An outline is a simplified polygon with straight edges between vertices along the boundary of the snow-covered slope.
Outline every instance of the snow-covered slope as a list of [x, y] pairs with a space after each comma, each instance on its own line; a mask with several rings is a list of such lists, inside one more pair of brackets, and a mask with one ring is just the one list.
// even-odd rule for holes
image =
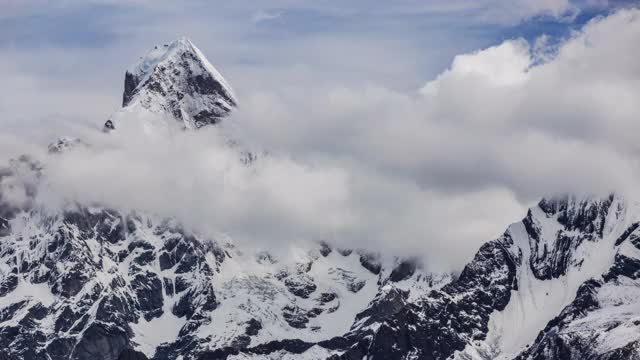
[[613, 195], [604, 199], [567, 196], [541, 201], [539, 205], [531, 209], [523, 221], [511, 226], [508, 231], [518, 246], [515, 253], [520, 254], [520, 265], [516, 272], [518, 288], [512, 292], [510, 303], [503, 310], [493, 314], [488, 325], [489, 329], [486, 340], [478, 345], [471, 344], [457, 357], [462, 358], [496, 358], [511, 359], [533, 342], [541, 329], [575, 299], [577, 291], [583, 283], [606, 272], [612, 266], [617, 249], [616, 241], [640, 216], [638, 206]]
[[[637, 300], [640, 295], [640, 239], [637, 230], [639, 222], [628, 224], [625, 231], [615, 239], [615, 255], [611, 264], [606, 271], [581, 284], [574, 299], [562, 312], [549, 322], [529, 348], [520, 355], [517, 359], [542, 359], [551, 358], [584, 359], [594, 358], [601, 359], [640, 359], [640, 307]], [[607, 249], [607, 260], [610, 260], [611, 250]]]
[[[35, 200], [50, 157], [65, 156], [65, 151], [87, 151], [88, 145], [76, 138], [59, 138], [40, 162], [25, 155], [0, 168], [0, 359], [107, 359], [111, 360], [186, 359], [639, 359], [640, 307], [635, 303], [640, 291], [640, 205], [616, 194], [603, 197], [566, 195], [541, 200], [523, 220], [508, 227], [502, 236], [481, 246], [473, 260], [457, 275], [425, 272], [418, 259], [400, 259], [362, 249], [341, 249], [322, 242], [299, 241], [275, 252], [266, 248], [242, 248], [227, 235], [203, 236], [172, 219], [138, 211], [124, 211], [97, 204], [70, 203], [55, 212]], [[220, 121], [237, 104], [230, 87], [190, 41], [184, 39], [156, 48], [126, 73], [123, 107], [105, 126], [118, 129], [118, 121], [137, 121], [147, 113], [191, 129]], [[247, 167], [262, 161], [249, 154], [239, 154]]]
[[406, 302], [402, 293], [392, 293], [372, 304], [366, 331], [354, 331], [347, 335], [347, 351], [338, 358], [353, 359], [367, 358], [380, 359], [510, 359], [517, 357], [524, 359], [574, 359], [597, 358], [635, 359], [639, 356], [635, 324], [638, 314], [632, 300], [637, 293], [635, 247], [625, 243], [634, 241], [640, 215], [639, 205], [612, 194], [606, 198], [565, 196], [543, 200], [529, 211], [525, 219], [510, 226], [502, 237], [484, 245], [458, 278], [440, 289], [435, 289], [414, 303]]

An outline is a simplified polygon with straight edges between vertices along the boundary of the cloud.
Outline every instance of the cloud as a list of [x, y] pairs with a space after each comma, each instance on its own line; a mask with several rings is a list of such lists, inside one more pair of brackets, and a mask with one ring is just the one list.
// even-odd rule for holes
[[531, 55], [529, 51], [529, 44], [523, 40], [508, 40], [499, 45], [469, 54], [458, 55], [454, 59], [451, 67], [432, 81], [428, 82], [422, 90], [425, 96], [437, 96], [439, 92], [446, 91], [438, 87], [465, 80], [478, 82], [484, 85], [496, 87], [503, 87], [525, 82], [528, 76], [527, 70], [531, 65]]
[[63, 207], [70, 202], [79, 201], [84, 204], [99, 204], [129, 211], [143, 211], [177, 218], [190, 227], [208, 234], [228, 233], [238, 241], [266, 247], [303, 240], [319, 240], [344, 231], [353, 224], [348, 182], [349, 176], [345, 169], [332, 166], [319, 166], [297, 162], [286, 156], [263, 156], [253, 166], [246, 166], [236, 148], [227, 146], [227, 138], [216, 129], [206, 129], [196, 132], [184, 132], [178, 129], [165, 129], [138, 125], [150, 120], [129, 112], [122, 120], [117, 133], [107, 135], [99, 132], [85, 133], [85, 141], [91, 144], [88, 148], [79, 147], [63, 153], [44, 156], [46, 167], [39, 193], [40, 203], [46, 207]]
[[283, 13], [271, 11], [258, 11], [253, 15], [252, 20], [254, 23], [258, 23], [267, 21], [271, 21], [279, 18], [282, 14]]
[[[46, 186], [39, 194], [49, 205], [67, 200], [102, 203], [115, 207], [146, 210], [176, 217], [202, 231], [228, 233], [239, 241], [266, 247], [308, 239], [326, 240], [348, 247], [361, 247], [395, 255], [423, 255], [428, 266], [437, 269], [460, 269], [482, 243], [499, 235], [510, 222], [519, 221], [528, 206], [544, 195], [557, 192], [605, 193], [614, 190], [634, 195], [638, 177], [637, 121], [640, 110], [636, 97], [640, 83], [637, 44], [640, 40], [639, 10], [628, 9], [591, 22], [563, 42], [550, 48], [541, 40], [533, 44], [521, 38], [455, 56], [448, 67], [428, 81], [414, 79], [420, 91], [389, 85], [394, 74], [419, 78], [413, 46], [368, 33], [308, 34], [279, 43], [288, 50], [283, 54], [273, 51], [274, 41], [255, 46], [273, 55], [243, 64], [229, 60], [234, 88], [240, 88], [241, 108], [222, 128], [193, 133], [165, 132], [140, 140], [139, 119], [130, 118], [131, 129], [109, 137], [85, 125], [88, 121], [46, 123], [33, 120], [16, 121], [5, 129], [8, 149], [23, 148], [33, 152], [34, 142], [47, 136], [77, 134], [93, 145], [90, 149], [57, 156], [41, 155], [46, 161]], [[21, 93], [34, 92], [44, 97], [39, 110], [45, 115], [47, 107], [64, 111], [69, 99], [78, 99], [70, 111], [77, 115], [109, 112], [109, 101], [82, 94], [81, 73], [70, 75], [68, 93], [54, 94], [38, 74], [42, 68], [26, 74], [16, 62], [30, 63], [34, 58], [18, 52], [7, 64]], [[245, 146], [270, 152], [249, 168], [239, 161], [238, 151], [225, 145], [224, 133], [229, 130]], [[139, 25], [159, 38], [182, 28], [206, 37], [198, 22], [160, 29], [161, 21]], [[247, 50], [235, 34], [223, 42], [233, 54], [255, 55], [255, 49]], [[551, 3], [525, 12], [563, 14], [566, 2]], [[93, 80], [113, 83], [99, 92], [106, 94], [122, 82], [99, 72]], [[8, 92], [15, 100], [3, 102], [4, 110], [18, 103], [28, 111], [30, 102]], [[141, 36], [125, 46], [128, 52], [149, 39]], [[292, 55], [296, 51], [318, 57], [310, 63]], [[79, 53], [89, 61], [100, 54]], [[349, 77], [351, 70], [359, 73], [358, 82]], [[215, 46], [199, 45], [204, 49], [216, 53]], [[102, 59], [105, 67], [121, 66]], [[120, 27], [124, 34], [133, 28]], [[224, 36], [234, 31], [221, 29]]]
[[[354, 236], [364, 243], [380, 241], [383, 248], [419, 249], [426, 254], [446, 254], [445, 244], [457, 244], [456, 249], [469, 247], [446, 259], [459, 265], [485, 240], [496, 234], [523, 212], [517, 210], [548, 194], [567, 192], [605, 194], [610, 191], [619, 191], [633, 198], [637, 196], [638, 169], [636, 133], [640, 104], [634, 100], [640, 76], [634, 44], [640, 40], [639, 10], [625, 10], [591, 22], [565, 42], [543, 63], [537, 62], [539, 49], [522, 40], [511, 40], [483, 50], [457, 56], [449, 69], [427, 83], [419, 94], [409, 94], [374, 85], [362, 87], [340, 87], [256, 92], [247, 98], [237, 119], [249, 139], [262, 142], [264, 147], [295, 155], [299, 159], [321, 159], [349, 169], [356, 206], [362, 228], [369, 227], [370, 232], [363, 231]], [[471, 207], [495, 214], [494, 224], [502, 222], [503, 226], [494, 228], [470, 213]], [[474, 228], [469, 223], [488, 225]], [[495, 208], [510, 209], [504, 214]], [[446, 209], [461, 209], [458, 213]]]
[[[637, 102], [633, 102], [638, 74], [634, 51], [628, 47], [639, 39], [637, 10], [628, 10], [591, 23], [561, 46], [555, 58], [547, 63], [533, 65], [535, 56], [525, 40], [510, 40], [494, 47], [455, 57], [451, 67], [425, 86], [420, 95], [405, 94], [381, 87], [316, 89], [304, 93], [284, 91], [278, 94], [257, 94], [249, 99], [242, 120], [253, 135], [269, 142], [269, 147], [283, 146], [296, 153], [327, 152], [355, 157], [366, 163], [374, 163], [382, 169], [415, 177], [421, 185], [446, 191], [459, 189], [470, 190], [496, 185], [517, 189], [519, 196], [530, 197], [551, 191], [563, 181], [551, 182], [546, 180], [545, 165], [565, 179], [558, 191], [571, 189], [574, 185], [570, 155], [574, 153], [573, 165], [583, 165], [587, 181], [603, 190], [607, 185], [620, 188], [633, 173], [624, 166], [616, 166], [621, 176], [612, 178], [596, 169], [609, 168], [611, 164], [627, 163], [636, 146], [632, 139], [639, 111]], [[536, 161], [537, 166], [529, 170], [519, 165], [514, 153]], [[518, 184], [529, 182], [542, 184], [533, 188], [527, 186], [520, 189]], [[593, 161], [593, 167], [586, 166], [586, 161]], [[557, 158], [544, 158], [555, 153]]]
[[92, 144], [89, 148], [79, 147], [61, 154], [41, 155], [45, 168], [37, 200], [42, 206], [55, 209], [76, 201], [86, 204], [98, 204], [128, 211], [145, 211], [159, 215], [175, 217], [189, 227], [211, 236], [229, 235], [243, 248], [276, 249], [303, 241], [327, 241], [337, 246], [379, 251], [386, 256], [424, 256], [431, 270], [456, 269], [475, 251], [475, 244], [468, 242], [480, 234], [498, 234], [504, 230], [504, 217], [514, 220], [523, 215], [522, 207], [508, 189], [494, 189], [468, 194], [446, 194], [421, 188], [409, 179], [381, 173], [364, 164], [317, 160], [297, 160], [286, 154], [261, 155], [251, 167], [241, 162], [237, 149], [227, 145], [228, 135], [221, 129], [205, 129], [201, 131], [184, 133], [175, 129], [161, 129], [139, 126], [147, 120], [128, 113], [128, 128], [110, 135], [87, 131], [84, 138]]
[[519, 0], [517, 1], [488, 1], [483, 4], [485, 9], [480, 15], [481, 20], [488, 22], [508, 24], [528, 19], [537, 16], [546, 16], [568, 20], [572, 19], [579, 14], [580, 8], [568, 0], [543, 0], [539, 1], [533, 0]]

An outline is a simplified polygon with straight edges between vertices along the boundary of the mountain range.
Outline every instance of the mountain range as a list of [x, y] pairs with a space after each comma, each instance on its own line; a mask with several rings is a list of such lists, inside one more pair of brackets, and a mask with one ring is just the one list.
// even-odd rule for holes
[[[266, 250], [244, 249], [227, 236], [206, 237], [176, 220], [141, 211], [124, 211], [95, 204], [70, 203], [54, 214], [28, 200], [16, 205], [7, 189], [17, 185], [32, 197], [47, 169], [47, 161], [23, 155], [0, 169], [0, 192], [0, 359], [98, 359], [119, 360], [168, 359], [421, 359], [436, 360], [533, 359], [640, 359], [640, 205], [617, 194], [594, 196], [567, 194], [546, 197], [530, 208], [523, 220], [507, 227], [502, 236], [484, 243], [461, 272], [454, 274], [429, 272], [417, 258], [396, 258], [389, 262], [373, 250], [341, 248], [321, 241], [296, 242], [284, 257]], [[166, 122], [191, 131], [219, 124], [240, 105], [230, 85], [190, 40], [184, 38], [155, 47], [125, 73], [123, 107], [104, 123], [105, 136], [116, 136], [128, 121]], [[50, 144], [48, 157], [60, 156], [67, 151], [84, 151], [84, 140], [64, 137]], [[248, 167], [262, 160], [239, 150]]]

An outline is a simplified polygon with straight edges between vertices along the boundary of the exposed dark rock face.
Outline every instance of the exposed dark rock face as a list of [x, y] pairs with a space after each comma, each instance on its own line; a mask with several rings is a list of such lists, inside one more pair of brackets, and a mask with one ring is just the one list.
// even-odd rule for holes
[[[505, 234], [501, 239], [485, 244], [471, 263], [467, 265], [457, 280], [445, 286], [441, 290], [431, 292], [426, 299], [417, 303], [406, 302], [406, 294], [396, 291], [390, 292], [376, 301], [356, 319], [359, 326], [346, 336], [347, 339], [357, 339], [339, 359], [404, 359], [408, 354], [423, 359], [446, 359], [456, 351], [463, 349], [469, 339], [483, 340], [488, 330], [489, 315], [494, 311], [503, 309], [509, 301], [511, 290], [516, 288], [516, 264], [513, 259], [513, 255], [506, 250], [513, 245], [510, 235]], [[370, 324], [378, 324], [377, 331], [372, 332]], [[367, 320], [358, 323], [358, 318]]]
[[323, 293], [319, 296], [318, 300], [320, 303], [325, 304], [331, 302], [336, 299], [337, 295], [334, 293]]
[[135, 350], [129, 349], [125, 349], [120, 355], [118, 359], [119, 360], [148, 360], [148, 357], [143, 353]]
[[129, 337], [127, 333], [120, 328], [104, 324], [94, 323], [85, 330], [83, 335], [71, 354], [71, 358], [81, 360], [105, 359], [106, 360], [117, 360], [126, 349]]
[[547, 241], [541, 241], [541, 229], [530, 209], [523, 223], [531, 239], [531, 268], [536, 277], [543, 280], [557, 278], [566, 274], [568, 267], [578, 265], [573, 258], [576, 249], [585, 241], [595, 241], [602, 237], [606, 220], [613, 202], [613, 195], [597, 201], [581, 200], [571, 196], [565, 196], [542, 200], [538, 205], [548, 217], [556, 218], [563, 228], [556, 233], [555, 239], [544, 239]]
[[127, 106], [131, 101], [134, 95], [135, 95], [135, 91], [137, 87], [142, 79], [128, 71], [126, 71], [125, 74], [124, 86], [122, 106], [123, 107]]
[[259, 263], [264, 264], [273, 264], [277, 263], [277, 260], [268, 252], [264, 251], [259, 253], [256, 257], [256, 259]]
[[286, 285], [290, 292], [296, 296], [307, 299], [316, 289], [316, 286], [311, 279], [305, 276], [296, 276], [294, 277], [289, 277], [284, 280], [285, 285]]
[[88, 146], [81, 139], [70, 137], [63, 137], [48, 145], [48, 152], [51, 154], [58, 154], [69, 150], [74, 148], [78, 146]]
[[305, 328], [309, 320], [306, 312], [296, 306], [291, 306], [287, 305], [283, 310], [283, 317], [291, 327], [296, 328]]
[[257, 320], [252, 318], [247, 322], [247, 326], [245, 330], [246, 335], [253, 336], [257, 335], [260, 330], [262, 329], [262, 325], [260, 321]]
[[[185, 263], [196, 264], [183, 267], [181, 274], [189, 276], [190, 281], [178, 280], [178, 289], [185, 294], [186, 304], [177, 301], [176, 307], [187, 309], [179, 315], [190, 318], [185, 326], [192, 332], [206, 320], [217, 304], [213, 289], [200, 274], [212, 274], [205, 259], [210, 253], [215, 261], [225, 259], [219, 254], [211, 254], [216, 247], [196, 238], [168, 221], [159, 221], [160, 225], [136, 215], [126, 216], [114, 210], [78, 207], [59, 215], [43, 215], [34, 210], [31, 215], [33, 229], [30, 238], [31, 244], [26, 248], [20, 245], [23, 240], [21, 236], [10, 233], [0, 238], [0, 258], [5, 266], [13, 266], [13, 271], [0, 274], [0, 297], [12, 297], [20, 283], [42, 286], [49, 289], [52, 299], [28, 298], [0, 309], [0, 358], [12, 356], [28, 359], [40, 359], [47, 355], [53, 360], [72, 359], [147, 359], [145, 355], [133, 350], [131, 324], [151, 320], [163, 315], [164, 301], [173, 301], [174, 293], [164, 291], [165, 282], [158, 275], [154, 269], [158, 260], [155, 253], [170, 250], [177, 265]], [[53, 323], [50, 330], [41, 329], [39, 324], [46, 318]], [[139, 238], [154, 232], [155, 244]], [[2, 321], [16, 319], [15, 324], [8, 325]], [[183, 250], [182, 256], [174, 257]]]
[[[613, 340], [629, 332], [640, 332], [640, 322], [628, 316], [629, 306], [636, 303], [636, 299], [628, 296], [629, 291], [637, 291], [637, 281], [640, 277], [640, 251], [640, 242], [635, 232], [637, 227], [634, 223], [616, 240], [616, 244], [622, 245], [611, 268], [599, 278], [589, 280], [581, 285], [573, 302], [569, 305], [542, 330], [532, 345], [522, 352], [516, 359], [518, 360], [531, 359], [537, 360], [548, 359], [640, 359], [640, 348], [637, 340], [615, 347], [618, 342]], [[603, 353], [602, 348], [614, 348]]]
[[382, 266], [379, 257], [379, 255], [370, 253], [362, 253], [359, 260], [362, 266], [374, 274], [378, 275], [380, 273]]
[[18, 283], [18, 276], [14, 273], [9, 273], [1, 277], [0, 280], [0, 297], [4, 296], [12, 291], [17, 287]]
[[9, 234], [10, 234], [11, 230], [9, 220], [4, 218], [0, 217], [0, 236], [5, 236]]
[[103, 127], [103, 131], [106, 132], [108, 132], [112, 130], [115, 130], [115, 126], [112, 120], [110, 119], [106, 121]]
[[155, 317], [162, 315], [163, 299], [162, 282], [155, 273], [140, 271], [134, 277], [131, 283], [131, 285], [138, 299], [140, 310], [144, 312], [144, 318], [148, 321]]
[[202, 286], [204, 287], [192, 288], [180, 296], [180, 298], [171, 311], [178, 317], [185, 317], [188, 319], [192, 319], [200, 312], [209, 312], [215, 310], [218, 304], [213, 290], [210, 284], [206, 284]]
[[321, 242], [320, 244], [321, 248], [320, 247], [320, 252], [322, 256], [327, 257], [332, 251], [331, 247], [326, 243], [325, 242]]
[[389, 280], [393, 282], [398, 282], [410, 278], [415, 272], [417, 264], [416, 264], [415, 260], [408, 259], [402, 261], [394, 268], [389, 277]]
[[607, 215], [614, 199], [614, 195], [610, 194], [607, 198], [595, 200], [588, 198], [579, 199], [575, 196], [569, 195], [540, 200], [539, 207], [546, 213], [551, 216], [557, 216], [557, 220], [560, 224], [564, 225], [567, 231], [578, 230], [587, 234], [595, 234], [602, 236]]

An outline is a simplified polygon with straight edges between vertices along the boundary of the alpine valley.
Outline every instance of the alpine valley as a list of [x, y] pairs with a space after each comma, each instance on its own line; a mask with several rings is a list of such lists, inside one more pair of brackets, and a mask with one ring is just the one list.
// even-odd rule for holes
[[[368, 249], [346, 249], [315, 241], [296, 243], [284, 257], [265, 250], [243, 249], [228, 236], [207, 237], [175, 220], [140, 211], [126, 212], [95, 204], [68, 203], [62, 211], [52, 213], [27, 200], [16, 206], [7, 189], [18, 187], [32, 198], [47, 170], [47, 158], [37, 160], [25, 154], [0, 168], [0, 317], [0, 359], [96, 360], [191, 359], [426, 359], [430, 360], [531, 359], [640, 359], [640, 209], [640, 205], [613, 193], [605, 197], [569, 195], [547, 197], [530, 209], [523, 220], [508, 226], [501, 237], [486, 242], [459, 274], [428, 272], [417, 259], [396, 258], [390, 262]], [[125, 73], [123, 107], [104, 123], [105, 136], [118, 136], [133, 114], [178, 126], [190, 131], [221, 124], [239, 103], [230, 85], [190, 40], [185, 38], [156, 47]], [[70, 151], [87, 151], [88, 145], [81, 139], [64, 137], [49, 145], [49, 159]], [[230, 138], [247, 168], [261, 161], [261, 157], [239, 149]]]

